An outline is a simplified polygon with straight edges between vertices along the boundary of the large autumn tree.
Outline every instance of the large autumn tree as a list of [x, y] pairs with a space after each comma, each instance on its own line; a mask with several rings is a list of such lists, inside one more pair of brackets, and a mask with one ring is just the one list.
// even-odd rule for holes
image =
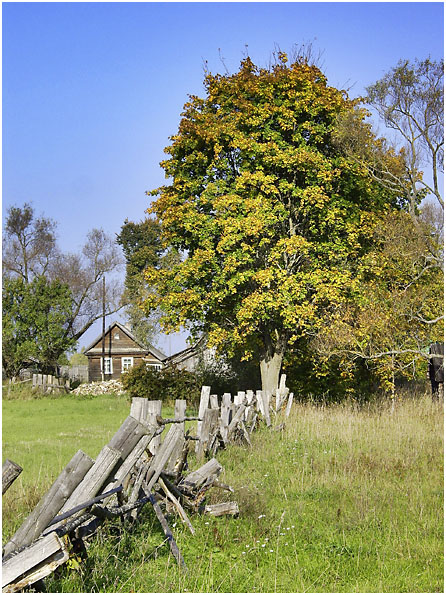
[[[248, 57], [241, 64], [240, 70], [232, 75], [205, 75], [205, 99], [194, 96], [186, 103], [178, 131], [165, 151], [170, 156], [161, 164], [170, 183], [151, 192], [157, 198], [149, 210], [161, 222], [164, 246], [172, 246], [185, 256], [183, 261], [167, 271], [153, 266], [146, 271], [146, 280], [156, 291], [147, 300], [148, 309], [158, 307], [165, 313], [162, 322], [166, 331], [177, 329], [181, 325], [191, 328], [193, 333], [207, 332], [210, 343], [228, 351], [241, 350], [246, 358], [253, 357], [260, 363], [263, 390], [276, 389], [284, 353], [289, 345], [314, 335], [320, 323], [320, 313], [331, 308], [354, 287], [357, 260], [369, 247], [373, 221], [384, 209], [398, 205], [398, 195], [384, 190], [368, 176], [367, 169], [339, 151], [331, 136], [340, 113], [352, 112], [355, 103], [344, 92], [329, 86], [321, 70], [300, 58], [288, 66], [286, 54], [279, 53], [277, 63], [267, 69], [256, 67]], [[389, 167], [401, 168], [398, 157], [389, 154]]]

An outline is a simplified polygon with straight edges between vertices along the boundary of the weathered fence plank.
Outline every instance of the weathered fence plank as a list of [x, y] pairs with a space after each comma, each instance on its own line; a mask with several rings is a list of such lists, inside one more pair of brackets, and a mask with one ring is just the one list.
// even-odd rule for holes
[[169, 498], [176, 509], [180, 517], [183, 521], [188, 527], [192, 534], [195, 534], [195, 531], [191, 523], [187, 514], [179, 501], [168, 488], [164, 480], [163, 480], [161, 476], [158, 480], [165, 494]]
[[186, 476], [180, 483], [179, 485], [184, 487], [188, 490], [195, 490], [202, 486], [212, 475], [218, 476], [220, 474], [223, 468], [221, 464], [214, 458], [212, 458], [202, 466], [200, 468]]
[[210, 442], [211, 437], [218, 425], [219, 417], [219, 409], [206, 409], [203, 416], [203, 420], [200, 435], [200, 439], [198, 443], [197, 452], [197, 458], [201, 458], [207, 452]]
[[147, 422], [148, 406], [148, 399], [143, 397], [133, 397], [131, 402], [130, 415], [131, 416], [140, 422]]
[[227, 502], [210, 505], [205, 505], [204, 512], [213, 516], [217, 517], [225, 515], [231, 515], [235, 516], [239, 514], [239, 508], [237, 502], [233, 501], [231, 502]]
[[109, 448], [120, 452], [122, 461], [126, 458], [133, 449], [140, 439], [143, 436], [149, 432], [149, 425], [141, 423], [131, 416], [128, 416], [115, 434], [108, 443]]
[[[208, 408], [210, 395], [210, 386], [202, 386], [200, 400], [198, 417], [203, 418], [205, 410]], [[197, 424], [197, 436], [200, 440], [202, 424], [200, 420]], [[198, 453], [199, 446], [198, 442], [196, 446], [196, 450]]]
[[251, 390], [247, 390], [246, 393], [246, 400], [247, 406], [246, 408], [244, 417], [246, 422], [248, 422], [251, 418], [254, 412], [254, 392]]
[[2, 495], [6, 492], [12, 484], [17, 478], [23, 470], [21, 466], [14, 462], [8, 459], [6, 459], [2, 466]]
[[178, 442], [182, 440], [183, 436], [183, 430], [179, 424], [172, 425], [158, 451], [151, 461], [146, 480], [149, 492], [158, 479], [174, 449]]
[[286, 406], [285, 416], [288, 418], [290, 414], [293, 401], [294, 394], [291, 391], [288, 397], [287, 408]]
[[38, 538], [61, 509], [65, 503], [95, 462], [80, 449], [65, 467], [54, 482], [49, 490], [42, 498], [11, 539], [4, 547], [4, 554], [5, 556], [17, 549], [30, 544]]
[[234, 403], [237, 407], [242, 404], [245, 398], [245, 392], [243, 391], [238, 391], [236, 395], [234, 395]]
[[156, 430], [154, 427], [152, 432], [141, 437], [140, 439], [132, 451], [127, 457], [123, 463], [116, 471], [111, 479], [104, 488], [104, 492], [108, 491], [117, 485], [122, 484], [137, 462], [141, 460], [151, 441]]
[[234, 416], [229, 425], [227, 435], [227, 439], [228, 441], [231, 436], [238, 424], [242, 419], [244, 415], [246, 407], [243, 403], [238, 408]]
[[[179, 424], [182, 432], [182, 439], [178, 440], [173, 450], [168, 462], [166, 466], [167, 471], [171, 471], [173, 472], [179, 459], [180, 459], [183, 447], [184, 442], [185, 422], [181, 422], [183, 423]], [[186, 400], [177, 399], [175, 402], [174, 416], [176, 420], [180, 420], [186, 416]]]
[[[147, 406], [147, 422], [151, 425], [157, 425], [157, 417], [161, 416], [162, 406], [162, 400], [149, 400]], [[149, 444], [149, 450], [152, 455], [155, 455], [161, 443], [161, 436], [157, 436], [153, 438]]]
[[[178, 564], [184, 569], [186, 569], [186, 565], [184, 559], [179, 550], [178, 546], [168, 525], [167, 521], [164, 516], [155, 498], [151, 493], [146, 493], [153, 507], [157, 517], [162, 527], [164, 533], [168, 541], [170, 549]], [[144, 487], [145, 491], [150, 492], [145, 485]]]
[[[4, 592], [16, 592], [25, 586], [43, 578], [52, 572], [56, 567], [65, 562], [68, 558], [68, 553], [65, 545], [61, 539], [53, 532], [52, 532], [21, 552], [5, 561], [2, 565], [2, 588]], [[22, 576], [30, 571], [34, 573], [30, 579]], [[10, 588], [5, 588], [19, 578], [20, 585], [11, 585]]]
[[[61, 515], [86, 501], [95, 497], [98, 493], [121, 459], [121, 452], [113, 449], [106, 445], [100, 452], [95, 462], [83, 479], [68, 499], [60, 511]], [[57, 525], [53, 528], [56, 528], [60, 525]]]

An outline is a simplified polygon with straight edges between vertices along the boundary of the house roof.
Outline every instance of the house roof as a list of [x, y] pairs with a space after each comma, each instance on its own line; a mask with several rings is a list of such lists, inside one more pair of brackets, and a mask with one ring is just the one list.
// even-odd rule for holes
[[177, 364], [182, 363], [188, 359], [197, 356], [202, 349], [204, 348], [205, 344], [205, 337], [203, 336], [193, 345], [186, 348], [172, 355], [165, 358], [164, 363], [167, 364]]
[[[114, 322], [105, 330], [105, 336], [115, 327], [117, 327], [131, 339], [136, 344], [137, 348], [125, 348], [113, 349], [112, 352], [127, 353], [137, 353], [143, 355], [151, 354], [160, 361], [164, 361], [167, 356], [150, 344], [145, 345], [141, 343], [127, 327], [118, 322]], [[101, 340], [103, 336], [102, 332], [87, 348], [84, 352], [85, 355], [94, 355], [103, 353], [101, 347], [94, 348]]]

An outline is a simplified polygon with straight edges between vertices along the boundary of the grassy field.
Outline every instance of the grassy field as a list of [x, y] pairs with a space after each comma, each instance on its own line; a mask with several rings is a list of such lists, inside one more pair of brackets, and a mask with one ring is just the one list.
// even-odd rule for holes
[[[443, 592], [443, 406], [424, 398], [398, 400], [393, 411], [387, 402], [360, 407], [349, 403], [324, 407], [308, 404], [296, 404], [283, 432], [260, 428], [253, 436], [253, 449], [233, 446], [217, 454], [225, 470], [221, 480], [235, 487], [235, 495], [214, 490], [211, 496], [216, 501], [236, 498], [240, 507], [239, 519], [192, 517], [196, 534], [192, 536], [178, 520], [173, 532], [190, 571], [181, 574], [170, 554], [162, 533], [149, 508], [144, 511], [143, 523], [128, 532], [117, 523], [103, 528], [90, 547], [88, 559], [46, 580], [48, 591], [67, 592]], [[3, 403], [3, 458], [10, 457], [26, 469], [4, 497], [4, 540], [79, 447], [94, 457], [130, 411], [128, 403], [123, 397], [104, 396], [91, 399], [67, 397]]]

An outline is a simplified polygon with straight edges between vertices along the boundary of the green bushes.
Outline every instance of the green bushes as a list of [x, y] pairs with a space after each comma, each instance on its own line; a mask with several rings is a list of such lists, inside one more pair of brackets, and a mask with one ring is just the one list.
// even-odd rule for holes
[[195, 405], [199, 403], [201, 388], [201, 383], [199, 378], [193, 374], [185, 370], [181, 370], [168, 366], [159, 370], [141, 364], [131, 369], [121, 377], [124, 388], [130, 397], [144, 397], [150, 399], [157, 399], [165, 401], [172, 401], [176, 399], [186, 399], [188, 405]]

